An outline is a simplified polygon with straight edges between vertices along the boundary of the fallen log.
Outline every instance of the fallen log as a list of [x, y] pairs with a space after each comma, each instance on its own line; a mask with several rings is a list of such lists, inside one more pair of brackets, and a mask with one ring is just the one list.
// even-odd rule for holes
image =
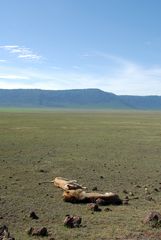
[[75, 190], [65, 190], [63, 194], [63, 199], [65, 202], [78, 203], [94, 203], [101, 202], [103, 206], [104, 205], [110, 205], [108, 204], [118, 205], [122, 204], [122, 201], [117, 194], [111, 192], [103, 194], [95, 192], [87, 192], [81, 189], [77, 189]]
[[73, 190], [82, 189], [86, 189], [86, 187], [81, 186], [83, 185], [78, 184], [76, 180], [69, 180], [65, 178], [60, 177], [56, 177], [53, 181], [50, 182], [54, 183], [55, 186], [62, 189], [66, 191], [67, 190]]

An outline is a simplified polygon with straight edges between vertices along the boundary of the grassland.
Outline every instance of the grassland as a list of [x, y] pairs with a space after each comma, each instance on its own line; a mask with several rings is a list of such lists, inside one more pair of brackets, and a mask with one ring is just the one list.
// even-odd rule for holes
[[[25, 240], [29, 239], [25, 230], [32, 226], [46, 226], [56, 240], [81, 239], [93, 240], [102, 239], [114, 239], [122, 238], [132, 233], [140, 233], [144, 232], [152, 234], [159, 231], [143, 225], [142, 220], [149, 210], [156, 210], [161, 211], [161, 193], [160, 189], [161, 177], [161, 112], [122, 112], [113, 111], [108, 112], [80, 111], [24, 111], [14, 110], [16, 111], [0, 110], [0, 117], [0, 218], [0, 225], [6, 224], [17, 240]], [[105, 192], [112, 191], [117, 192], [123, 199], [126, 195], [124, 191], [132, 192], [134, 196], [139, 198], [130, 201], [129, 205], [117, 206], [110, 206], [112, 211], [108, 212], [104, 211], [104, 206], [102, 212], [92, 214], [87, 209], [86, 205], [66, 203], [62, 201], [62, 194], [61, 190], [55, 188], [50, 184], [38, 184], [44, 181], [49, 181], [58, 176], [66, 177], [72, 179], [76, 179], [90, 190], [96, 186], [100, 192]], [[74, 214], [82, 216], [84, 227], [76, 229], [68, 229], [63, 226], [63, 219], [66, 214]], [[40, 218], [37, 220], [31, 220], [28, 215], [33, 209]], [[148, 189], [150, 195], [153, 201], [148, 201], [145, 191], [145, 185]]]

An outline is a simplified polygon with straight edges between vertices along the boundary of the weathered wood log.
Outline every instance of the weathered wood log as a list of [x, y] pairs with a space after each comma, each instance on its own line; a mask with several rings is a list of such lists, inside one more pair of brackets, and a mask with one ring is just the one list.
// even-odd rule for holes
[[69, 180], [65, 178], [60, 177], [56, 177], [52, 182], [53, 182], [55, 186], [62, 189], [66, 191], [67, 190], [73, 190], [82, 189], [86, 189], [86, 187], [81, 186], [83, 185], [78, 184], [76, 180]]
[[111, 192], [103, 194], [95, 192], [87, 192], [81, 189], [78, 189], [74, 190], [65, 190], [63, 194], [63, 200], [67, 202], [76, 203], [97, 203], [98, 198], [100, 202], [101, 199], [103, 203], [103, 205], [110, 205], [108, 204], [118, 205], [122, 204], [122, 201], [117, 194]]

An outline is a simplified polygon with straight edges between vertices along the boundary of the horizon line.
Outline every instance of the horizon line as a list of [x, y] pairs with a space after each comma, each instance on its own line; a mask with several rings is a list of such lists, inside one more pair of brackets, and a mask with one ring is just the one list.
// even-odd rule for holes
[[11, 91], [15, 90], [13, 91], [20, 90], [32, 90], [47, 91], [74, 91], [89, 90], [98, 90], [102, 92], [112, 94], [118, 96], [126, 96], [141, 97], [161, 97], [161, 95], [152, 94], [150, 95], [138, 95], [124, 94], [120, 95], [122, 94], [116, 94], [112, 92], [105, 91], [99, 88], [75, 88], [71, 89], [73, 88], [69, 89], [49, 89], [33, 88], [14, 88], [10, 89], [6, 88], [0, 88], [0, 90], [10, 90], [8, 91], [12, 90]]

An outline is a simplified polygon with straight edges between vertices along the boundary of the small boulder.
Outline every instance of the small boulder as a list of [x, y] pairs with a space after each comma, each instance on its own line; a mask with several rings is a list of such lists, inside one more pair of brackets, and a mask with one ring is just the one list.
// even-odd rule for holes
[[38, 220], [36, 219], [40, 219], [39, 218], [33, 210], [31, 213], [30, 211], [30, 218]]
[[73, 228], [73, 217], [69, 215], [66, 215], [65, 219], [64, 220], [64, 226], [68, 227], [69, 228]]
[[97, 191], [98, 190], [97, 186], [96, 186], [92, 188], [92, 191]]
[[104, 209], [105, 212], [109, 212], [113, 210], [107, 207]]
[[143, 223], [145, 224], [149, 224], [150, 226], [154, 228], [161, 227], [161, 214], [159, 212], [153, 211], [149, 213], [148, 213], [146, 217], [144, 218]]
[[88, 210], [91, 210], [92, 212], [97, 211], [97, 212], [100, 211], [101, 211], [101, 210], [98, 205], [99, 204], [93, 203], [89, 203], [87, 206]]
[[156, 201], [152, 198], [153, 197], [149, 195], [145, 197], [145, 200], [150, 201]]
[[124, 194], [128, 194], [128, 192], [125, 188], [123, 191]]
[[28, 231], [27, 230], [28, 235], [33, 236], [42, 236], [40, 237], [48, 236], [48, 232], [46, 227], [36, 228], [31, 227]]
[[159, 189], [158, 188], [154, 188], [155, 193], [156, 192], [159, 192]]
[[65, 219], [64, 220], [64, 226], [69, 227], [67, 228], [71, 228], [80, 227], [81, 226], [82, 218], [78, 216], [76, 216], [66, 215]]
[[7, 226], [6, 225], [2, 225], [4, 226], [0, 227], [0, 240], [15, 240], [15, 238], [11, 237], [10, 233]]
[[82, 218], [78, 216], [74, 216], [73, 219], [73, 226], [76, 227], [80, 227], [82, 220]]

